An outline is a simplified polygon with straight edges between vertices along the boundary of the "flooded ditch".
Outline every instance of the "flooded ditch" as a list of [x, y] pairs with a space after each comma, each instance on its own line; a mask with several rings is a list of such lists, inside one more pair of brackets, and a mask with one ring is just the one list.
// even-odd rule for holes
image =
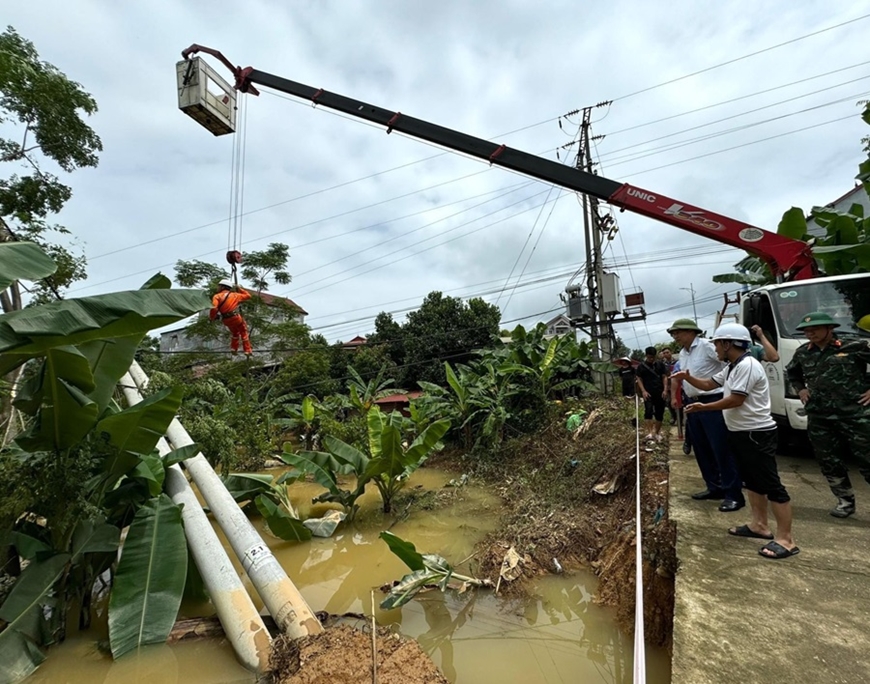
[[[597, 581], [592, 572], [544, 576], [535, 580], [527, 594], [520, 597], [496, 597], [491, 589], [463, 593], [432, 591], [421, 595], [399, 609], [385, 611], [376, 606], [384, 598], [378, 587], [404, 576], [408, 569], [377, 536], [384, 528], [415, 544], [419, 552], [441, 554], [462, 573], [476, 574], [475, 544], [498, 527], [501, 504], [497, 496], [473, 484], [458, 488], [443, 487], [456, 474], [425, 467], [413, 475], [407, 489], [414, 499], [409, 506], [398, 505], [392, 516], [381, 514], [374, 490], [360, 501], [362, 508], [353, 526], [340, 526], [334, 537], [298, 544], [285, 543], [264, 533], [264, 538], [313, 609], [336, 615], [355, 613], [371, 615], [373, 589], [377, 622], [416, 640], [453, 684], [598, 682], [622, 684], [632, 681], [632, 640], [616, 628], [613, 610], [600, 607], [593, 600]], [[97, 649], [96, 640], [104, 637], [93, 630], [89, 634], [75, 635], [50, 651], [48, 659], [28, 682], [58, 683], [125, 682], [188, 683], [254, 682], [253, 676], [236, 663], [230, 646], [224, 640], [204, 639], [148, 648], [115, 662]], [[669, 657], [664, 649], [648, 648], [648, 682], [658, 684], [670, 681]], [[325, 510], [308, 502], [322, 490], [317, 485], [297, 484], [290, 490], [303, 518]], [[209, 605], [184, 605], [184, 617], [209, 615]]]

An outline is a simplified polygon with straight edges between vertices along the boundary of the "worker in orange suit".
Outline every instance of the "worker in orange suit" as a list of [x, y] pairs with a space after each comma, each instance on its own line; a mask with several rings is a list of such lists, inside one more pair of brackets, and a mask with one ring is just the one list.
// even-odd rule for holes
[[211, 321], [220, 318], [222, 322], [231, 332], [231, 348], [233, 355], [237, 355], [240, 339], [243, 346], [243, 351], [247, 356], [251, 356], [253, 352], [249, 337], [246, 323], [240, 312], [240, 304], [250, 299], [252, 295], [240, 286], [235, 286], [239, 291], [234, 292], [234, 284], [228, 280], [223, 280], [218, 283], [218, 291], [212, 298], [212, 307], [209, 313]]

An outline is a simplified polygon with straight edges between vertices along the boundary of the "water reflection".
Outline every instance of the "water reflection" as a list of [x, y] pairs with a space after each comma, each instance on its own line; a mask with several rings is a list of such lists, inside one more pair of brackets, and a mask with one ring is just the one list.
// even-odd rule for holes
[[[393, 622], [400, 624], [402, 633], [415, 637], [451, 681], [456, 684], [517, 682], [546, 684], [581, 681], [627, 684], [632, 681], [632, 641], [615, 629], [611, 613], [595, 605], [586, 582], [594, 582], [594, 577], [574, 578], [553, 577], [543, 579], [538, 585], [537, 596], [520, 601], [505, 602], [489, 593], [473, 593], [463, 597], [430, 593], [403, 607], [400, 615], [389, 615]], [[670, 681], [667, 654], [651, 649], [649, 656], [648, 681], [662, 683]]]

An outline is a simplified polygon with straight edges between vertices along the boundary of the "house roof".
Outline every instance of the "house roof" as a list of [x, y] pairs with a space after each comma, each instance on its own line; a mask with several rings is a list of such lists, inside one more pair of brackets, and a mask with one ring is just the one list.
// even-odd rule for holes
[[375, 404], [382, 404], [395, 403], [408, 402], [423, 395], [423, 391], [409, 391], [411, 392], [394, 394], [383, 397], [374, 401]]
[[570, 326], [571, 322], [569, 318], [564, 314], [559, 314], [545, 323], [546, 326], [549, 327], [557, 324], [562, 323], [566, 324]]
[[303, 309], [291, 299], [285, 297], [281, 297], [264, 292], [260, 292], [258, 295], [263, 302], [268, 305], [272, 305], [279, 303], [286, 305], [304, 315], [308, 315], [308, 312]]

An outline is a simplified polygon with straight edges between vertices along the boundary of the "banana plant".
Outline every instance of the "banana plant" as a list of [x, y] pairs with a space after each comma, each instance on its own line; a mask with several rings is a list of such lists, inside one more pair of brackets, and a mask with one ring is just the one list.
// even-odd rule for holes
[[449, 420], [441, 420], [431, 424], [406, 448], [402, 441], [403, 417], [397, 411], [386, 417], [376, 406], [367, 416], [370, 458], [364, 472], [364, 479], [373, 481], [378, 489], [382, 499], [384, 512], [390, 514], [394, 497], [406, 485], [408, 477], [424, 462], [436, 447], [450, 426]]
[[[369, 482], [376, 484], [382, 499], [384, 512], [389, 514], [395, 496], [405, 485], [409, 476], [419, 467], [436, 447], [451, 424], [446, 419], [430, 424], [407, 448], [402, 441], [403, 417], [397, 411], [386, 417], [376, 405], [367, 414], [367, 448], [365, 452], [329, 435], [324, 441], [327, 452], [305, 452], [293, 453], [291, 444], [286, 444], [280, 458], [286, 463], [305, 473], [312, 475], [317, 483], [328, 490], [314, 500], [318, 502], [332, 502], [341, 504], [348, 516], [348, 520], [352, 520], [359, 508], [356, 502]], [[340, 476], [354, 476], [356, 485], [345, 490], [339, 484]]]
[[489, 579], [479, 579], [456, 573], [452, 566], [440, 555], [419, 553], [413, 543], [407, 541], [388, 531], [383, 531], [379, 536], [387, 544], [391, 551], [403, 561], [412, 572], [406, 575], [392, 586], [387, 596], [380, 604], [381, 609], [388, 610], [400, 607], [409, 601], [421, 590], [428, 587], [438, 587], [442, 592], [447, 589], [451, 580], [469, 586], [484, 587], [493, 586]]
[[276, 419], [276, 424], [297, 432], [301, 440], [303, 449], [309, 451], [313, 449], [314, 438], [320, 426], [320, 416], [327, 411], [314, 395], [309, 394], [297, 405], [290, 405], [285, 408], [290, 418]]
[[376, 400], [394, 393], [403, 391], [390, 386], [395, 382], [393, 378], [384, 378], [385, 368], [381, 368], [375, 377], [366, 382], [352, 366], [348, 366], [348, 371], [350, 378], [347, 383], [351, 406], [365, 414], [373, 407]]
[[[30, 674], [44, 658], [40, 646], [62, 637], [68, 608], [75, 597], [81, 605], [83, 625], [96, 577], [106, 569], [115, 569], [121, 527], [132, 522], [128, 539], [136, 540], [123, 555], [125, 572], [133, 579], [125, 585], [139, 598], [129, 599], [120, 580], [110, 600], [110, 622], [126, 626], [124, 638], [110, 628], [111, 649], [116, 657], [139, 645], [164, 641], [176, 616], [181, 597], [176, 571], [184, 569], [176, 557], [177, 546], [187, 558], [178, 508], [160, 493], [167, 466], [152, 454], [157, 440], [177, 413], [181, 392], [168, 389], [131, 408], [122, 409], [112, 399], [115, 386], [130, 364], [138, 344], [148, 330], [180, 320], [209, 306], [208, 296], [197, 290], [168, 290], [169, 280], [158, 274], [137, 291], [66, 300], [0, 315], [0, 374], [29, 364], [14, 404], [30, 420], [27, 429], [17, 437], [7, 455], [9, 477], [54, 477], [56, 482], [76, 474], [72, 500], [23, 480], [9, 528], [0, 530], [0, 544], [29, 560], [0, 609], [5, 628], [0, 633], [0, 660], [5, 678], [13, 682]], [[4, 251], [0, 253], [0, 283], [49, 268], [31, 253], [11, 271]], [[145, 519], [148, 508], [155, 508], [163, 522], [159, 539]], [[194, 455], [193, 448], [177, 458]]]

